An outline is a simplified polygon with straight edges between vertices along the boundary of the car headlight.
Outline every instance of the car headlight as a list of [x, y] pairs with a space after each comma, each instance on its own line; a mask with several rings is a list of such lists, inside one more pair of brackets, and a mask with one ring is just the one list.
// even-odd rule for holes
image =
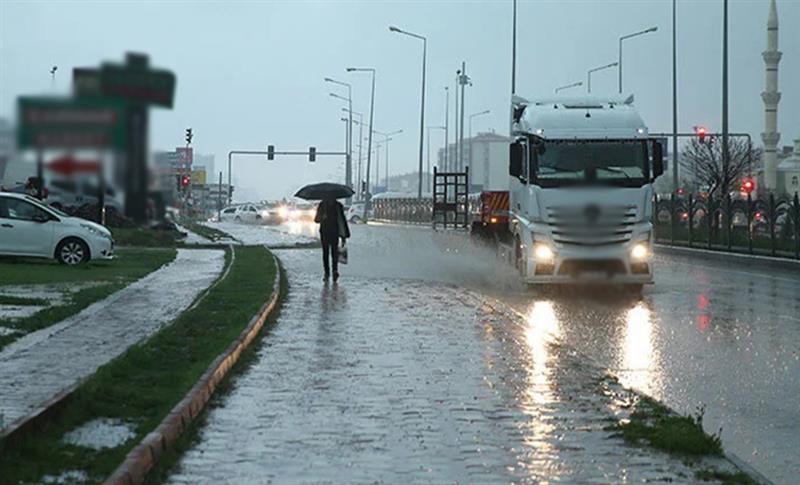
[[284, 219], [289, 215], [289, 211], [287, 207], [283, 207], [283, 206], [278, 208], [278, 216]]
[[646, 259], [649, 255], [649, 250], [647, 244], [643, 243], [636, 243], [632, 248], [630, 252], [631, 256], [634, 260], [642, 260]]
[[542, 243], [535, 245], [534, 250], [534, 256], [536, 261], [541, 262], [551, 262], [554, 257], [554, 253], [552, 249], [547, 245]]

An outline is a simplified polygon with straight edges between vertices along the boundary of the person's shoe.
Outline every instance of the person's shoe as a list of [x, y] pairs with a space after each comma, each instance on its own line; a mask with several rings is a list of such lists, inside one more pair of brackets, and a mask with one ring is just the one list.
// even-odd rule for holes
[[339, 278], [339, 274], [338, 272], [334, 272], [333, 275], [333, 281], [336, 282], [337, 282]]

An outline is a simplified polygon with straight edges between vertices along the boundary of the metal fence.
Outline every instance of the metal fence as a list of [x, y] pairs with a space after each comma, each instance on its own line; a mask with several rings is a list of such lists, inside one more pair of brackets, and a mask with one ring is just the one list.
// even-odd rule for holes
[[415, 197], [409, 197], [407, 198], [374, 198], [372, 202], [374, 214], [373, 219], [380, 220], [415, 223], [430, 223], [432, 215], [432, 200], [430, 197], [419, 199]]
[[800, 201], [796, 192], [793, 196], [776, 197], [772, 194], [753, 199], [749, 193], [746, 198], [736, 198], [712, 199], [699, 195], [690, 194], [684, 197], [675, 195], [655, 197], [654, 225], [656, 241], [660, 243], [745, 253], [778, 256], [800, 259]]

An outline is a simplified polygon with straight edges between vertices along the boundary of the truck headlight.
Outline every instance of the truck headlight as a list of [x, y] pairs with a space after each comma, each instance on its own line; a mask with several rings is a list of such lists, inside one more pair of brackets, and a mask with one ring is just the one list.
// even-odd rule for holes
[[646, 259], [649, 255], [649, 249], [645, 243], [636, 243], [632, 248], [630, 253], [632, 258], [640, 261]]
[[541, 262], [550, 262], [554, 259], [554, 254], [552, 250], [548, 245], [544, 244], [537, 244], [534, 248], [534, 256], [536, 261]]

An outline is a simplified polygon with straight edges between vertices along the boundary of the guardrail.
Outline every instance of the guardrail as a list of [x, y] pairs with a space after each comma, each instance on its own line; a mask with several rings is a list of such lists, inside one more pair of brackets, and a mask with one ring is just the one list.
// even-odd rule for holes
[[800, 259], [800, 200], [797, 193], [792, 196], [777, 196], [771, 194], [753, 199], [749, 193], [746, 198], [732, 198], [712, 199], [700, 195], [690, 194], [686, 196], [655, 196], [654, 224], [655, 238], [658, 243], [743, 253], [775, 256]]
[[[391, 198], [373, 198], [372, 203], [373, 214], [372, 219], [382, 221], [404, 222], [411, 223], [423, 223], [428, 224], [432, 223], [433, 211], [433, 201], [431, 197], [424, 197], [421, 199], [414, 197], [393, 197]], [[469, 210], [468, 215], [480, 209], [480, 199], [479, 194], [470, 194], [467, 199]]]

